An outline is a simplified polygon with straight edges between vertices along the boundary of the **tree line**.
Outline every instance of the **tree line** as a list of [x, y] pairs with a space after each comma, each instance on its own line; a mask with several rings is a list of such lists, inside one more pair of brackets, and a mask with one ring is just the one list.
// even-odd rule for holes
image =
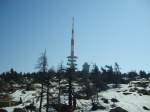
[[[46, 95], [46, 112], [48, 112], [49, 106], [49, 105], [53, 105], [53, 107], [57, 110], [62, 112], [62, 108], [63, 110], [64, 108], [64, 112], [67, 112], [65, 109], [68, 105], [62, 104], [60, 96], [65, 93], [71, 95], [70, 99], [68, 100], [68, 104], [72, 106], [68, 108], [70, 109], [68, 112], [72, 112], [76, 107], [76, 99], [82, 98], [87, 99], [91, 99], [92, 103], [92, 105], [95, 105], [98, 101], [98, 93], [102, 91], [106, 90], [109, 88], [108, 84], [113, 84], [113, 88], [119, 87], [120, 84], [123, 84], [128, 83], [133, 80], [135, 80], [139, 78], [148, 78], [150, 77], [150, 73], [146, 73], [143, 69], [138, 73], [135, 71], [131, 71], [127, 73], [123, 73], [120, 71], [120, 67], [118, 63], [115, 63], [114, 66], [110, 65], [106, 65], [106, 66], [99, 68], [96, 64], [90, 65], [86, 62], [82, 65], [82, 70], [77, 70], [72, 74], [68, 68], [69, 67], [66, 67], [61, 63], [57, 69], [58, 70], [52, 69], [54, 68], [48, 69], [48, 63], [46, 53], [46, 51], [41, 54], [41, 55], [38, 59], [37, 65], [36, 67], [38, 70], [38, 72], [27, 73], [17, 72], [13, 69], [10, 69], [10, 71], [1, 73], [0, 76], [0, 86], [1, 84], [0, 92], [6, 92], [4, 91], [10, 92], [12, 88], [11, 86], [14, 84], [23, 85], [27, 85], [25, 86], [27, 90], [33, 89], [31, 85], [37, 83], [41, 84], [41, 91], [39, 97], [39, 101], [40, 103], [39, 108], [39, 112], [43, 111], [42, 110], [43, 104], [43, 97], [45, 93]], [[53, 82], [56, 82], [58, 86], [57, 89], [58, 93], [57, 98], [56, 98], [52, 100], [56, 100], [52, 103], [50, 101], [50, 97], [53, 96], [50, 91], [50, 89], [54, 87]], [[79, 91], [75, 91], [74, 89], [70, 89], [69, 90], [70, 86], [74, 87], [73, 83], [76, 83], [83, 88]], [[65, 84], [66, 82], [66, 86], [62, 86]], [[8, 89], [6, 91], [6, 88], [10, 88]]]
[[[92, 65], [91, 71], [90, 69], [90, 65], [86, 62], [85, 62], [82, 67], [82, 70], [80, 71], [76, 71], [76, 77], [80, 78], [84, 77], [88, 77], [95, 82], [99, 81], [97, 82], [103, 81], [103, 83], [108, 83], [106, 84], [115, 83], [125, 83], [125, 79], [127, 81], [131, 80], [135, 80], [137, 78], [148, 78], [150, 77], [150, 73], [147, 73], [143, 70], [138, 71], [140, 72], [132, 71], [125, 73], [121, 73], [119, 67], [119, 66], [116, 62], [114, 67], [114, 69], [112, 65], [107, 65], [103, 67], [99, 68], [96, 64]], [[0, 83], [2, 83], [1, 85], [3, 85], [3, 83], [15, 83], [21, 84], [26, 83], [26, 81], [32, 80], [33, 83], [39, 83], [41, 79], [45, 78], [49, 77], [48, 78], [62, 75], [62, 77], [65, 77], [64, 73], [65, 74], [67, 74], [67, 68], [61, 64], [56, 71], [54, 68], [47, 69], [47, 73], [42, 73], [42, 71], [35, 72], [29, 73], [31, 72], [24, 73], [15, 71], [12, 67], [9, 71], [1, 73], [0, 76]], [[61, 68], [62, 70], [62, 71], [60, 70]], [[64, 71], [63, 72], [63, 73], [60, 72]]]

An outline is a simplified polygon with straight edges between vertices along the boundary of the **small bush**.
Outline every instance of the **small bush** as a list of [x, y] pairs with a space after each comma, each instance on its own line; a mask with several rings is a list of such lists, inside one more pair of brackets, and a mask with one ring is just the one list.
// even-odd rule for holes
[[129, 88], [133, 86], [130, 86], [132, 85], [128, 86]]
[[88, 99], [90, 98], [86, 98], [88, 97], [83, 94], [77, 94], [76, 97], [78, 99]]
[[60, 112], [61, 109], [61, 112], [67, 112], [71, 109], [70, 108], [68, 105], [64, 104], [52, 104], [51, 106], [56, 110], [59, 112]]
[[128, 112], [128, 111], [120, 107], [116, 107], [116, 108], [110, 110], [109, 112]]
[[109, 103], [108, 99], [104, 98], [100, 99], [105, 103], [108, 104]]
[[138, 89], [139, 88], [135, 88], [133, 89], [137, 91]]
[[107, 108], [101, 105], [95, 104], [93, 102], [91, 110], [94, 111], [99, 109], [102, 110], [106, 109]]
[[127, 92], [129, 90], [125, 90], [122, 92]]
[[36, 107], [32, 104], [25, 106], [26, 111], [27, 110], [34, 111], [36, 110]]
[[23, 89], [22, 94], [26, 94], [26, 93]]
[[139, 95], [142, 96], [141, 92]]
[[142, 82], [137, 84], [139, 85], [137, 86], [145, 88], [148, 87], [148, 84], [143, 82], [142, 84]]
[[15, 112], [27, 112], [23, 109], [21, 108], [16, 108], [12, 111]]
[[120, 88], [120, 85], [119, 84], [115, 84], [111, 87], [114, 88]]
[[112, 104], [111, 107], [112, 108], [116, 107], [116, 104]]
[[122, 91], [118, 91], [116, 92], [120, 92]]
[[115, 102], [119, 102], [116, 98], [112, 98], [111, 101], [115, 103]]
[[125, 92], [122, 94], [127, 95], [131, 94], [133, 93]]
[[137, 91], [133, 88], [130, 88], [129, 91], [130, 92], [134, 92]]
[[145, 106], [143, 106], [143, 109], [146, 110], [150, 110], [150, 109]]
[[138, 89], [138, 93], [140, 93], [144, 95], [150, 95], [150, 91], [144, 89], [140, 89], [139, 91]]

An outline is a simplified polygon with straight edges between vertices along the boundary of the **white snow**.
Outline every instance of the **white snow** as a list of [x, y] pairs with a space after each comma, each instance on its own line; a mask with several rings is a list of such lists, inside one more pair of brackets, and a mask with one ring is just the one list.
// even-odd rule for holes
[[[101, 104], [107, 108], [105, 110], [101, 110], [93, 111], [94, 112], [110, 112], [108, 111], [112, 108], [111, 105], [113, 104], [110, 99], [113, 98], [115, 98], [120, 101], [116, 103], [115, 104], [115, 105], [121, 107], [129, 112], [150, 112], [150, 111], [146, 110], [143, 109], [143, 106], [147, 106], [145, 107], [150, 108], [150, 96], [146, 95], [144, 95], [140, 96], [137, 92], [129, 92], [129, 88], [130, 89], [127, 84], [123, 84], [122, 83], [121, 88], [111, 89], [99, 93], [99, 97], [100, 103]], [[10, 95], [12, 96], [14, 101], [19, 101], [21, 97], [24, 103], [25, 104], [32, 103], [34, 98], [34, 102], [37, 107], [39, 106], [39, 101], [40, 100], [36, 101], [38, 94], [39, 96], [40, 91], [41, 90], [37, 89], [33, 91], [26, 91], [22, 89], [23, 90], [18, 90], [12, 94]], [[81, 112], [79, 111], [83, 110], [83, 112], [93, 112], [89, 110], [93, 107], [91, 106], [91, 102], [90, 100], [86, 100], [80, 99], [81, 100], [77, 100], [77, 106], [83, 109], [78, 110], [74, 111], [77, 112]], [[9, 107], [3, 108], [7, 110], [9, 111], [7, 112], [13, 112], [13, 109], [17, 107], [21, 107], [24, 105], [17, 105], [19, 106]], [[67, 103], [67, 96], [61, 96], [62, 102], [63, 103]], [[105, 98], [109, 100], [109, 103], [107, 104], [103, 103], [103, 100], [102, 102], [101, 98]], [[125, 95], [122, 93], [127, 92], [132, 94]], [[45, 97], [43, 102], [46, 103], [46, 99]], [[53, 87], [53, 91], [54, 93], [54, 89]], [[42, 111], [44, 112], [44, 110]]]

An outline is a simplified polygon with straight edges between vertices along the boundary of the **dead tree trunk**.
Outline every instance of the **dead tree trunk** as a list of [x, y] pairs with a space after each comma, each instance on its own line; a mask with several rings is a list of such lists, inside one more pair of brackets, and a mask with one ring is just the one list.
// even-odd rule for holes
[[47, 86], [47, 101], [46, 112], [48, 112], [49, 108], [49, 83]]
[[69, 81], [68, 79], [69, 87], [68, 91], [69, 95], [68, 102], [70, 109], [72, 106], [72, 88], [73, 90], [72, 85], [72, 71], [69, 75]]
[[60, 112], [61, 110], [61, 106], [60, 108], [61, 104], [61, 100], [60, 98], [61, 92], [61, 86], [60, 88], [61, 84], [61, 80], [60, 75], [59, 73], [58, 82], [59, 87], [58, 94], [58, 103], [59, 107], [58, 111]]
[[42, 82], [41, 92], [40, 97], [40, 101], [39, 112], [41, 112], [43, 99], [43, 92], [44, 86]]
[[73, 97], [73, 108], [76, 109], [76, 103], [77, 105], [76, 98], [76, 94], [74, 94]]

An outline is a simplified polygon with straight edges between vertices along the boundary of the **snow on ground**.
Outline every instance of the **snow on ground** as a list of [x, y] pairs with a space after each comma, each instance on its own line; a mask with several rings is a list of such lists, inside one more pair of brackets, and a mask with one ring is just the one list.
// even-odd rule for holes
[[[107, 90], [107, 91], [100, 92], [99, 95], [100, 104], [101, 104], [107, 108], [104, 110], [90, 111], [91, 107], [91, 101], [89, 100], [82, 100], [84, 99], [77, 100], [77, 107], [78, 107], [82, 108], [82, 112], [109, 112], [111, 108], [112, 103], [113, 104], [110, 99], [115, 98], [120, 101], [114, 104], [117, 104], [115, 105], [121, 107], [129, 112], [150, 112], [150, 110], [145, 110], [144, 111], [143, 106], [150, 108], [150, 96], [146, 95], [140, 95], [136, 92], [129, 92], [129, 88], [130, 89], [127, 84], [122, 84], [120, 88], [112, 89]], [[39, 94], [39, 90], [37, 89], [33, 91], [26, 91], [22, 89], [23, 90], [18, 90], [12, 94], [10, 95], [12, 96], [14, 101], [19, 101], [21, 96], [23, 102], [25, 102], [27, 104], [26, 102], [30, 102], [30, 104], [33, 100], [33, 99], [38, 99], [36, 98]], [[4, 108], [9, 111], [7, 112], [13, 112], [13, 108], [16, 108], [17, 106], [15, 107], [8, 107]], [[109, 103], [107, 104], [103, 103], [103, 100], [102, 102], [101, 98], [105, 98], [109, 100]], [[63, 103], [67, 101], [68, 98], [65, 96], [63, 97], [62, 95], [61, 99], [66, 101], [61, 102]], [[34, 100], [35, 102], [34, 102], [37, 107], [39, 107], [39, 101]], [[122, 94], [126, 92], [128, 93], [132, 93], [127, 95]], [[81, 112], [81, 109], [78, 110], [74, 112]], [[46, 98], [45, 98], [43, 103], [46, 103]], [[23, 105], [20, 105], [17, 107], [21, 107]]]
[[148, 112], [148, 111], [143, 109], [143, 106], [145, 106], [149, 108], [150, 108], [150, 96], [144, 95], [141, 96], [135, 92], [132, 92], [132, 94], [126, 95], [123, 94], [123, 92], [116, 92], [119, 91], [129, 90], [128, 85], [121, 85], [121, 88], [113, 89], [108, 90], [104, 92], [102, 92], [98, 95], [104, 96], [103, 97], [108, 99], [115, 98], [119, 100], [120, 101], [116, 103], [116, 105], [121, 107], [128, 111], [129, 112]]
[[[146, 95], [142, 95], [141, 97], [138, 93], [134, 92], [129, 92], [129, 89], [131, 88], [128, 87], [129, 85], [122, 84], [121, 87], [122, 88], [111, 89], [99, 93], [99, 98], [100, 104], [106, 107], [106, 109], [104, 110], [90, 111], [91, 107], [91, 101], [89, 100], [78, 100], [77, 103], [78, 101], [78, 106], [83, 108], [83, 111], [86, 112], [109, 112], [112, 107], [110, 106], [114, 103], [112, 102], [111, 101], [112, 98], [115, 98], [120, 101], [114, 104], [118, 107], [121, 107], [129, 112], [150, 112], [150, 110], [145, 110], [144, 111], [143, 106], [149, 107], [147, 108], [150, 108], [150, 96]], [[102, 102], [101, 98], [105, 98], [109, 100], [109, 103], [107, 104], [103, 103], [103, 100]], [[132, 93], [127, 95], [122, 94], [126, 92], [127, 93]], [[79, 112], [78, 110], [77, 112]]]
[[4, 107], [6, 108], [3, 108], [9, 112], [13, 112], [14, 108], [23, 108], [23, 106], [14, 106], [12, 107]]
[[23, 102], [31, 101], [31, 98], [32, 100], [35, 96], [36, 98], [37, 92], [35, 91], [26, 91], [22, 90], [18, 90], [12, 94], [11, 95], [14, 101], [20, 101], [20, 97], [21, 98]]

